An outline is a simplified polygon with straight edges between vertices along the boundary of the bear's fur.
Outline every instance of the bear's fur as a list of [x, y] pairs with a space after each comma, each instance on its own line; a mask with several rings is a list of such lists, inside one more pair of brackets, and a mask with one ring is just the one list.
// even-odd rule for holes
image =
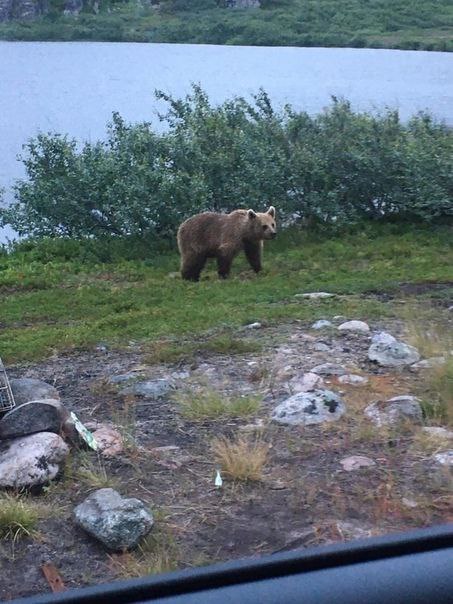
[[259, 213], [252, 210], [236, 210], [228, 214], [220, 214], [212, 212], [201, 213], [188, 219], [179, 226], [177, 237], [178, 245], [181, 256], [181, 272], [183, 279], [195, 281], [199, 280], [200, 274], [208, 258], [217, 258], [219, 278], [226, 278], [229, 274], [234, 257], [243, 250], [253, 270], [258, 273], [261, 269], [261, 254], [264, 239], [274, 239], [276, 234], [275, 209], [272, 205], [265, 213]]

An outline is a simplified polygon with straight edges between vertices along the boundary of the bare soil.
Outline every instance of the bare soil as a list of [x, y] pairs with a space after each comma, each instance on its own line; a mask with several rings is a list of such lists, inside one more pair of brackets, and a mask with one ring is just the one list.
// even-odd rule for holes
[[[378, 430], [362, 414], [368, 403], [400, 394], [414, 394], [424, 377], [406, 370], [382, 370], [365, 360], [370, 338], [365, 334], [340, 335], [337, 331], [322, 333], [310, 330], [308, 325], [297, 321], [288, 324], [241, 331], [237, 336], [257, 340], [264, 346], [259, 353], [229, 356], [211, 355], [172, 365], [143, 366], [144, 355], [134, 344], [122, 351], [102, 351], [50, 358], [44, 362], [8, 368], [10, 377], [37, 377], [57, 386], [64, 404], [84, 421], [108, 421], [133, 431], [134, 442], [120, 455], [100, 462], [121, 493], [143, 499], [156, 514], [156, 527], [164, 528], [164, 538], [173, 541], [171, 566], [180, 568], [384, 533], [397, 532], [453, 520], [450, 494], [451, 476], [415, 443], [417, 428], [396, 431]], [[0, 541], [0, 598], [4, 600], [50, 591], [41, 568], [48, 561], [56, 566], [67, 588], [96, 584], [122, 578], [121, 565], [127, 563], [127, 555], [114, 557], [72, 522], [73, 509], [95, 488], [76, 477], [81, 454], [74, 450], [60, 479], [32, 497], [46, 504], [51, 513], [40, 521], [38, 535], [15, 542]], [[106, 381], [109, 376], [124, 373], [138, 367], [146, 378], [172, 377], [182, 389], [191, 381], [230, 395], [262, 394], [262, 405], [254, 417], [198, 422], [185, 419], [172, 395], [156, 400], [124, 397]], [[342, 393], [348, 413], [338, 422], [322, 426], [288, 427], [268, 423], [270, 411], [291, 393], [287, 381], [321, 363], [337, 362], [370, 379], [363, 387], [339, 384], [335, 378], [326, 378], [326, 387]], [[225, 480], [222, 489], [214, 486], [216, 463], [210, 448], [213, 437], [238, 435], [259, 436], [271, 446], [269, 459], [261, 482], [241, 483]], [[339, 460], [350, 455], [364, 455], [374, 460], [377, 465], [350, 472], [344, 471]], [[370, 324], [375, 331], [384, 328], [396, 336], [402, 335], [403, 324]], [[95, 466], [99, 468], [97, 454], [84, 452]], [[264, 428], [252, 428], [260, 418], [265, 422]], [[317, 351], [318, 343], [324, 343], [329, 350]], [[156, 447], [178, 447], [159, 451]]]

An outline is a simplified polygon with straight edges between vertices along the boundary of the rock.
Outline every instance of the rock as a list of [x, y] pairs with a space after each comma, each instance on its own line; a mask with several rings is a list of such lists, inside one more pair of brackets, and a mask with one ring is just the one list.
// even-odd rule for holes
[[352, 320], [353, 321], [348, 321], [341, 324], [338, 328], [339, 331], [346, 332], [348, 331], [360, 333], [369, 333], [370, 331], [368, 324], [362, 321]]
[[453, 431], [448, 430], [442, 427], [423, 427], [422, 430], [427, 436], [435, 440], [453, 440]]
[[295, 294], [295, 297], [298, 297], [306, 299], [323, 299], [330, 298], [335, 296], [336, 295], [332, 293], [322, 292], [310, 292], [312, 293]]
[[146, 398], [154, 399], [163, 397], [171, 391], [174, 387], [173, 383], [167, 379], [163, 378], [159, 379], [137, 382], [121, 390], [119, 394], [128, 395], [137, 395]]
[[339, 376], [338, 381], [343, 384], [356, 385], [363, 385], [367, 383], [369, 381], [367, 377], [362, 376], [354, 374], [346, 374], [346, 375]]
[[394, 367], [410, 365], [420, 360], [420, 356], [416, 348], [401, 342], [395, 341], [385, 341], [381, 340], [372, 342], [368, 351], [368, 359], [385, 367]]
[[372, 528], [366, 528], [350, 522], [338, 521], [336, 525], [338, 532], [345, 541], [359, 539], [367, 539], [378, 534], [379, 530]]
[[363, 467], [371, 467], [377, 465], [373, 460], [369, 458], [364, 456], [357, 455], [355, 456], [351, 456], [341, 459], [340, 463], [345, 471], [353, 471]]
[[411, 499], [403, 497], [401, 500], [401, 502], [404, 506], [405, 507], [409, 509], [414, 509], [418, 507], [418, 503], [415, 501]]
[[297, 377], [292, 379], [289, 384], [291, 391], [295, 393], [301, 392], [305, 392], [310, 391], [323, 386], [324, 382], [321, 376], [315, 373], [307, 372], [301, 377]]
[[333, 375], [338, 375], [338, 376], [346, 374], [346, 369], [338, 364], [330, 363], [326, 363], [317, 366], [311, 369], [311, 373], [328, 376]]
[[69, 452], [69, 448], [60, 436], [49, 432], [41, 432], [36, 434], [25, 436], [17, 439], [0, 442], [0, 487], [23, 488], [45, 484], [56, 477], [59, 471], [59, 464], [65, 459]]
[[448, 307], [448, 311], [452, 312], [453, 310], [453, 305], [452, 305]]
[[154, 523], [153, 517], [143, 502], [134, 498], [124, 498], [116, 491], [110, 488], [103, 488], [94, 492], [82, 503], [75, 508], [74, 513], [76, 522], [91, 535], [102, 542], [109, 550], [120, 551], [135, 547], [143, 537], [149, 533]]
[[373, 335], [371, 340], [372, 344], [389, 344], [393, 342], [396, 342], [396, 338], [390, 334], [382, 331], [383, 332], [378, 332]]
[[140, 375], [136, 375], [138, 374], [134, 372], [128, 372], [128, 373], [110, 376], [109, 375], [108, 381], [112, 384], [124, 384], [124, 383], [136, 380], [140, 378]]
[[319, 330], [322, 329], [329, 328], [333, 327], [333, 323], [331, 321], [327, 320], [319, 320], [317, 321], [311, 325], [311, 329]]
[[429, 369], [433, 368], [440, 367], [445, 364], [446, 360], [445, 357], [430, 357], [432, 358], [425, 359], [411, 365], [410, 368], [411, 371], [417, 371], [425, 369]]
[[93, 435], [98, 445], [98, 449], [103, 456], [110, 457], [117, 455], [123, 451], [123, 439], [118, 430], [106, 424], [102, 424], [94, 430]]
[[440, 452], [436, 454], [433, 456], [435, 460], [435, 461], [444, 466], [449, 466], [447, 467], [453, 466], [453, 450], [448, 450], [446, 451]]
[[375, 423], [378, 427], [394, 425], [403, 422], [409, 422], [418, 424], [422, 422], [423, 416], [422, 409], [419, 401], [416, 397], [409, 395], [395, 397], [386, 401], [380, 401], [372, 403], [365, 408], [365, 415]]
[[330, 351], [330, 347], [324, 343], [322, 342], [318, 342], [314, 344], [314, 350], [320, 352], [326, 352]]
[[294, 395], [284, 401], [274, 409], [271, 415], [272, 420], [285, 425], [309, 425], [335, 421], [339, 419], [345, 412], [345, 407], [339, 395], [327, 390], [318, 389], [311, 392], [302, 392]]
[[259, 322], [255, 322], [250, 324], [249, 324], [245, 326], [245, 329], [249, 329], [253, 330], [254, 329], [258, 329], [262, 327], [262, 324]]
[[52, 386], [40, 380], [31, 378], [21, 378], [19, 379], [11, 379], [10, 381], [11, 389], [13, 393], [16, 405], [18, 406], [26, 402], [47, 399], [58, 400], [60, 397], [58, 391]]
[[257, 419], [255, 423], [249, 424], [244, 425], [239, 427], [240, 432], [247, 432], [251, 433], [256, 432], [262, 432], [266, 428], [266, 424], [264, 420], [262, 419]]
[[0, 439], [5, 439], [23, 436], [39, 432], [53, 432], [59, 434], [62, 430], [63, 425], [69, 416], [69, 411], [63, 406], [59, 400], [49, 399], [44, 400], [30, 401], [14, 408], [3, 416], [0, 422]]

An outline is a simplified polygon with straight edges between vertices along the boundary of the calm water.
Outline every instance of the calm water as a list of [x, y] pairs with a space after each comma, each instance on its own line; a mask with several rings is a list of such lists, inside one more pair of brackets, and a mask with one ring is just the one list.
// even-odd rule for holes
[[[6, 200], [11, 199], [10, 186], [15, 179], [23, 176], [22, 164], [15, 158], [26, 140], [40, 131], [68, 133], [79, 140], [95, 140], [103, 137], [106, 123], [114, 110], [130, 121], [148, 120], [157, 123], [157, 105], [152, 93], [156, 87], [179, 97], [189, 91], [191, 82], [200, 83], [213, 101], [221, 101], [235, 94], [248, 96], [263, 86], [278, 107], [290, 102], [295, 108], [315, 113], [329, 104], [331, 95], [341, 96], [350, 100], [355, 108], [377, 110], [387, 106], [398, 109], [403, 120], [419, 110], [427, 110], [453, 126], [453, 54], [424, 52], [359, 49], [231, 47], [219, 46], [116, 43], [40, 43], [0, 42], [0, 186], [8, 189]], [[6, 232], [0, 233], [0, 241], [5, 240]]]

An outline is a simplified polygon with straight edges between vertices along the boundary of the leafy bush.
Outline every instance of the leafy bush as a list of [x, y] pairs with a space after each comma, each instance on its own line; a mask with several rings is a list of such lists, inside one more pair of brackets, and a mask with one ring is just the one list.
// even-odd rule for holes
[[105, 142], [87, 143], [79, 150], [75, 141], [57, 134], [40, 135], [27, 143], [24, 161], [28, 178], [15, 184], [16, 201], [11, 207], [0, 211], [0, 224], [9, 224], [22, 235], [83, 237], [128, 236], [162, 239], [173, 238], [178, 225], [189, 215], [205, 210], [228, 211], [238, 207], [264, 208], [272, 203], [278, 207], [280, 218], [308, 220], [320, 224], [349, 224], [365, 218], [378, 219], [396, 217], [429, 221], [453, 214], [453, 132], [427, 115], [419, 115], [404, 126], [394, 110], [377, 115], [353, 112], [348, 102], [335, 99], [328, 109], [315, 117], [288, 108], [276, 113], [265, 91], [259, 91], [251, 104], [242, 98], [234, 98], [214, 107], [202, 89], [194, 85], [192, 93], [179, 100], [158, 91], [156, 99], [167, 102], [168, 112], [160, 117], [168, 126], [164, 133], [156, 133], [148, 123], [128, 125], [115, 113]]

